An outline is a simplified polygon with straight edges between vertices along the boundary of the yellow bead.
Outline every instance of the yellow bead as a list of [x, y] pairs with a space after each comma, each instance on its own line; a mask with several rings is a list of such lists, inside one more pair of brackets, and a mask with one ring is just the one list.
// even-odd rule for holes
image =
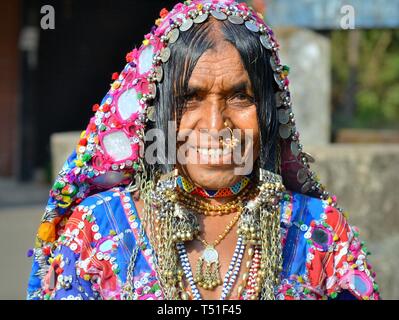
[[83, 161], [82, 161], [78, 159], [79, 160], [75, 160], [75, 162], [76, 166], [81, 167], [84, 165]]
[[144, 39], [146, 40], [142, 40], [144, 41], [142, 42], [144, 46], [148, 46], [149, 42], [149, 40], [148, 39]]
[[89, 276], [91, 275], [85, 274], [83, 277], [84, 280], [89, 281], [91, 277]]
[[181, 295], [182, 300], [188, 300], [189, 298], [189, 296], [187, 292], [183, 292]]
[[241, 285], [240, 285], [237, 290], [238, 295], [242, 295], [241, 294], [243, 291], [244, 287]]

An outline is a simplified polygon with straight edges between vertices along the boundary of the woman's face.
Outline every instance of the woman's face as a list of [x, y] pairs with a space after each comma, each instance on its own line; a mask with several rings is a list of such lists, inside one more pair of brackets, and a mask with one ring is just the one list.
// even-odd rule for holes
[[[185, 98], [186, 102], [180, 121], [178, 133], [178, 141], [185, 137], [184, 147], [179, 148], [178, 161], [180, 169], [196, 184], [209, 189], [215, 189], [230, 186], [239, 181], [242, 176], [238, 174], [236, 169], [245, 165], [236, 163], [234, 153], [238, 154], [249, 162], [251, 168], [259, 153], [259, 130], [255, 102], [250, 80], [242, 62], [238, 51], [233, 45], [225, 41], [219, 41], [215, 49], [206, 51], [198, 61], [192, 73], [188, 86], [188, 92]], [[239, 146], [233, 149], [224, 146], [222, 136], [227, 138], [231, 135], [227, 127], [233, 130], [239, 142]]]

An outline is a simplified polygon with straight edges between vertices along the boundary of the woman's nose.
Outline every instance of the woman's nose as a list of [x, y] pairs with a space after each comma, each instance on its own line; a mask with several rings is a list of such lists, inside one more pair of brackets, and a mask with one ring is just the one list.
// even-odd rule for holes
[[201, 115], [201, 120], [199, 124], [201, 130], [202, 129], [211, 130], [217, 132], [223, 129], [225, 120], [223, 112], [224, 108], [223, 104], [225, 103], [219, 99], [215, 99], [207, 103]]

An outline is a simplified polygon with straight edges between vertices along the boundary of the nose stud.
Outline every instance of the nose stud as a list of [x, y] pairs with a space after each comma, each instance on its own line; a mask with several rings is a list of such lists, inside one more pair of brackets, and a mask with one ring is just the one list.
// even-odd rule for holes
[[230, 138], [222, 139], [222, 144], [227, 148], [234, 149], [237, 145], [239, 141], [235, 136], [234, 137], [233, 131], [228, 124], [226, 120], [224, 123], [224, 126], [229, 130], [230, 134]]

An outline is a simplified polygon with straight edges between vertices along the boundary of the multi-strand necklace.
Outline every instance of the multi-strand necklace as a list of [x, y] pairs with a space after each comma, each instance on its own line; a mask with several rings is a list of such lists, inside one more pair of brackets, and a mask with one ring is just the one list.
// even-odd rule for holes
[[[282, 266], [282, 257], [280, 235], [280, 223], [279, 204], [284, 188], [281, 177], [269, 171], [260, 169], [258, 179], [252, 183], [256, 192], [252, 193], [244, 189], [240, 195], [235, 195], [234, 199], [237, 210], [227, 209], [232, 203], [219, 204], [216, 212], [204, 210], [204, 202], [210, 204], [208, 199], [199, 197], [197, 202], [191, 201], [189, 207], [180, 199], [188, 199], [187, 195], [181, 190], [176, 182], [176, 173], [170, 174], [160, 177], [155, 187], [149, 194], [150, 201], [145, 206], [149, 221], [154, 221], [151, 231], [155, 257], [157, 274], [165, 299], [188, 299], [189, 295], [184, 286], [184, 279], [188, 281], [194, 299], [202, 299], [198, 287], [211, 290], [222, 284], [222, 290], [221, 299], [227, 299], [230, 295], [238, 276], [247, 244], [253, 246], [252, 254], [246, 264], [247, 271], [243, 275], [242, 281], [238, 288], [238, 296], [247, 299], [275, 299], [275, 289], [279, 283]], [[205, 249], [199, 260], [202, 264], [194, 276], [184, 244], [197, 238], [201, 231], [198, 221], [198, 214], [215, 215], [230, 214], [235, 212], [240, 215], [237, 221], [232, 220], [220, 236], [222, 240], [238, 221], [238, 237], [236, 247], [227, 272], [222, 283], [215, 270], [219, 269], [219, 255], [215, 248], [216, 243], [209, 244], [203, 241]], [[239, 196], [243, 197], [238, 201]]]
[[[225, 229], [211, 245], [204, 239], [198, 236], [197, 239], [203, 243], [205, 249], [197, 262], [195, 276], [193, 274], [185, 247], [183, 243], [178, 243], [177, 247], [180, 260], [185, 276], [190, 286], [193, 295], [193, 299], [197, 300], [201, 299], [198, 287], [208, 290], [212, 290], [221, 285], [222, 287], [221, 300], [225, 300], [229, 296], [238, 276], [241, 266], [245, 245], [242, 238], [238, 237], [236, 246], [226, 274], [222, 283], [220, 272], [219, 254], [215, 247], [221, 243], [236, 224], [240, 218], [242, 211], [243, 202], [254, 195], [256, 191], [249, 188], [241, 189], [242, 193], [236, 197], [233, 201], [219, 205], [211, 205], [203, 199], [195, 197], [191, 194], [187, 192], [187, 185], [184, 190], [180, 190], [178, 198], [182, 203], [185, 206], [199, 214], [203, 214], [207, 216], [213, 216], [226, 214], [237, 212], [233, 219], [229, 222]], [[247, 180], [240, 180], [240, 185], [248, 186]], [[197, 195], [200, 194], [197, 187]], [[236, 187], [235, 190], [240, 189]]]

